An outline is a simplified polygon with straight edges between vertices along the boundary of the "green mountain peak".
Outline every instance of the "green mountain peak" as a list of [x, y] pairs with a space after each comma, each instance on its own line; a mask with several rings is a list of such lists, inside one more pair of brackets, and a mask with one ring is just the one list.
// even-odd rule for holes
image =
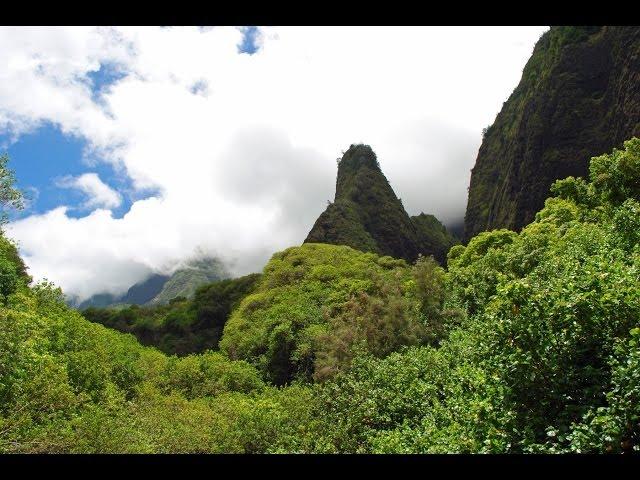
[[[319, 217], [305, 240], [305, 243], [323, 243], [345, 245], [364, 251], [405, 259], [410, 262], [415, 261], [420, 254], [433, 256], [443, 262], [447, 251], [454, 242], [450, 235], [443, 237], [427, 231], [435, 224], [421, 221], [416, 225], [406, 212], [401, 201], [396, 195], [382, 171], [375, 153], [370, 146], [361, 144], [352, 144], [339, 161], [337, 178], [335, 199]], [[433, 217], [437, 223], [435, 227], [438, 232], [446, 229]], [[438, 243], [435, 238], [446, 238], [443, 243]]]

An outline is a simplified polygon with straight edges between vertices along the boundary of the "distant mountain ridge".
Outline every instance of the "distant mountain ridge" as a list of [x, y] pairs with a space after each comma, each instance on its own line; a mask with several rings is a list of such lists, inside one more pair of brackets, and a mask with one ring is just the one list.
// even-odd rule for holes
[[168, 303], [173, 299], [178, 297], [191, 298], [199, 286], [230, 277], [223, 265], [218, 259], [211, 257], [205, 257], [187, 261], [184, 266], [178, 269], [172, 275], [153, 274], [148, 278], [131, 286], [125, 294], [119, 296], [108, 293], [99, 293], [82, 302], [74, 302], [72, 298], [69, 303], [80, 310], [90, 307], [101, 307], [135, 305], [160, 305]]
[[151, 305], [165, 304], [177, 297], [191, 298], [199, 286], [219, 280], [225, 279], [231, 277], [225, 269], [221, 262], [213, 258], [205, 258], [191, 261], [184, 267], [178, 270], [165, 281], [160, 291], [152, 299], [144, 303]]
[[324, 243], [349, 246], [361, 250], [404, 259], [410, 262], [415, 261], [420, 254], [433, 256], [441, 262], [445, 261], [447, 252], [457, 241], [434, 216], [422, 214], [416, 217], [409, 217], [401, 202], [397, 197], [380, 168], [377, 158], [370, 146], [359, 144], [350, 146], [339, 162], [337, 175], [335, 199], [319, 217], [303, 243]]

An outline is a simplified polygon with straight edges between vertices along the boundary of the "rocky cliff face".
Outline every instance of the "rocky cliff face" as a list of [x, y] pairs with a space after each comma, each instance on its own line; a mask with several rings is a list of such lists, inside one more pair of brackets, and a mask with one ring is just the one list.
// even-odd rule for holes
[[586, 176], [590, 158], [622, 146], [624, 140], [640, 135], [640, 27], [553, 27], [539, 39], [530, 59], [524, 69], [520, 83], [503, 106], [494, 123], [486, 132], [472, 173], [465, 222], [465, 238], [468, 239], [481, 231], [498, 228], [518, 229], [532, 221], [536, 212], [542, 207], [554, 180], [568, 176]]
[[[307, 237], [305, 243], [325, 243], [351, 246], [357, 249], [414, 261], [420, 254], [433, 256], [443, 262], [453, 239], [434, 216], [419, 216], [416, 224], [408, 215], [381, 170], [374, 151], [368, 145], [351, 145], [340, 161], [338, 168], [335, 199], [319, 217]], [[424, 234], [435, 227], [434, 234]]]

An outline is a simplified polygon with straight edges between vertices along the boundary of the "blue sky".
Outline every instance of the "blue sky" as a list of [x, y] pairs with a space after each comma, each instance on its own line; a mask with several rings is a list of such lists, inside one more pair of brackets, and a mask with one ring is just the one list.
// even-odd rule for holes
[[86, 209], [79, 207], [85, 199], [83, 194], [75, 189], [59, 187], [55, 182], [68, 175], [75, 176], [94, 171], [108, 185], [122, 194], [123, 201], [120, 207], [113, 209], [114, 217], [120, 217], [131, 207], [132, 199], [125, 192], [131, 189], [125, 176], [119, 174], [108, 164], [85, 154], [86, 143], [83, 139], [69, 135], [64, 135], [54, 124], [46, 123], [33, 132], [20, 137], [17, 142], [11, 144], [6, 148], [9, 139], [7, 135], [0, 135], [0, 144], [10, 156], [10, 166], [15, 172], [18, 185], [30, 198], [27, 209], [11, 217], [16, 218], [42, 213], [62, 205], [73, 207], [68, 211], [68, 215], [77, 218], [87, 214]]
[[[68, 217], [79, 218], [86, 215], [90, 211], [82, 206], [86, 198], [84, 194], [76, 189], [60, 187], [56, 182], [66, 176], [78, 176], [85, 173], [96, 173], [104, 183], [121, 194], [122, 202], [120, 206], [112, 209], [112, 213], [115, 218], [120, 218], [128, 211], [134, 201], [158, 193], [154, 191], [134, 191], [131, 187], [131, 183], [125, 174], [118, 172], [109, 164], [90, 154], [87, 148], [87, 142], [82, 138], [71, 135], [66, 135], [52, 122], [46, 122], [30, 133], [21, 135], [17, 140], [12, 142], [9, 132], [0, 130], [0, 151], [9, 153], [10, 166], [15, 172], [18, 185], [30, 198], [26, 210], [12, 213], [9, 217], [13, 220], [31, 215], [44, 213], [56, 207], [64, 205], [70, 207], [67, 213]], [[94, 101], [100, 103], [100, 95], [102, 91], [126, 75], [110, 64], [102, 64], [98, 70], [87, 75], [91, 83]], [[251, 26], [243, 28], [243, 39], [237, 50], [242, 53], [252, 54], [257, 51], [256, 38], [258, 31], [256, 27]]]
[[243, 34], [243, 41], [238, 47], [239, 52], [244, 53], [252, 54], [257, 51], [256, 38], [258, 31], [257, 27], [253, 26], [249, 26], [244, 29]]

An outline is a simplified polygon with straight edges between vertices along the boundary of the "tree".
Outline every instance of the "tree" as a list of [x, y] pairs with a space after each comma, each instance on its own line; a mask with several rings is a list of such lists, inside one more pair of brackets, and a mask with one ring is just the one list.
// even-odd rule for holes
[[2, 208], [2, 212], [0, 215], [0, 226], [6, 224], [8, 221], [8, 214], [6, 208], [19, 210], [24, 208], [24, 197], [22, 192], [17, 188], [15, 186], [16, 181], [14, 171], [8, 168], [9, 157], [7, 153], [0, 155], [0, 208]]

